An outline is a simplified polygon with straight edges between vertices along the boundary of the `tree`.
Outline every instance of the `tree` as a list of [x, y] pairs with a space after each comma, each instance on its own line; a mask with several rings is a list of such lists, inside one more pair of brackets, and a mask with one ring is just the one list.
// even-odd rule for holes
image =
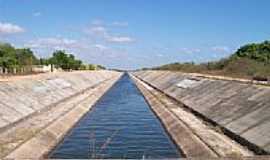
[[18, 62], [16, 58], [16, 51], [14, 47], [9, 44], [5, 43], [0, 43], [0, 66], [5, 68], [9, 68], [9, 69], [17, 65], [17, 61]]
[[79, 70], [82, 64], [82, 61], [80, 60], [75, 59], [75, 56], [71, 54], [66, 54], [65, 51], [61, 50], [60, 50], [54, 52], [52, 57], [49, 59], [49, 63], [53, 64], [57, 67], [59, 67], [65, 70], [71, 70], [69, 69], [75, 70]]
[[247, 58], [261, 62], [265, 63], [270, 64], [270, 41], [265, 41], [262, 43], [257, 43], [259, 44], [252, 43], [254, 44], [248, 44], [243, 46], [239, 48], [233, 56], [235, 58]]
[[28, 66], [35, 65], [39, 64], [38, 60], [33, 53], [29, 48], [25, 48], [21, 49], [16, 49], [16, 56], [18, 63], [18, 65], [23, 66]]

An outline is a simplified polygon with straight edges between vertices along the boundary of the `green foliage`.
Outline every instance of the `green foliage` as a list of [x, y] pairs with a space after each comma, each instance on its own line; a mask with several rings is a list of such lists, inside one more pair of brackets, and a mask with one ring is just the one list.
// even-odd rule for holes
[[34, 65], [48, 65], [52, 64], [56, 66], [54, 67], [61, 68], [64, 70], [94, 70], [98, 68], [99, 69], [105, 69], [105, 67], [99, 65], [96, 67], [95, 65], [91, 64], [83, 64], [81, 60], [76, 59], [74, 55], [70, 54], [68, 54], [64, 51], [62, 50], [54, 51], [53, 56], [47, 59], [45, 58], [40, 58], [39, 60], [29, 48], [16, 49], [11, 45], [7, 43], [0, 43], [0, 67], [3, 67], [8, 69], [11, 70], [14, 68], [19, 69], [19, 68], [24, 67], [31, 68], [33, 64]]
[[16, 58], [16, 52], [15, 48], [10, 45], [11, 44], [4, 43], [0, 43], [0, 66], [2, 66], [6, 68], [11, 68], [17, 65], [18, 61]]
[[70, 54], [66, 54], [65, 51], [59, 50], [54, 52], [52, 57], [49, 59], [49, 63], [54, 65], [59, 68], [59, 67], [65, 70], [79, 70], [81, 68], [82, 62], [83, 61], [75, 59], [74, 55]]
[[39, 62], [38, 60], [30, 49], [16, 49], [12, 46], [10, 44], [4, 43], [0, 43], [0, 67], [8, 68], [9, 69], [14, 68], [18, 68], [21, 66], [28, 66], [32, 65], [39, 64]]
[[270, 41], [264, 41], [266, 42], [255, 44], [256, 43], [246, 45], [237, 50], [235, 54], [234, 53], [233, 58], [247, 58], [258, 61], [264, 63], [270, 64]]
[[39, 64], [42, 65], [49, 65], [50, 63], [49, 59], [44, 58], [40, 58], [39, 60]]
[[38, 60], [32, 51], [28, 48], [24, 49], [26, 48], [22, 49], [16, 49], [16, 58], [18, 62], [18, 65], [23, 66], [35, 65], [39, 64], [39, 61]]
[[96, 66], [92, 64], [89, 64], [88, 67], [89, 70], [95, 70], [96, 68]]

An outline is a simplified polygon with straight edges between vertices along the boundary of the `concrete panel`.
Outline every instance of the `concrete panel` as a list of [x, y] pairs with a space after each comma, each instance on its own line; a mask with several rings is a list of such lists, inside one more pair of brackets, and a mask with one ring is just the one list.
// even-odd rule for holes
[[3, 105], [0, 101], [0, 109], [1, 107], [0, 114], [2, 119], [9, 123], [14, 122], [23, 117], [23, 115], [18, 112], [10, 107], [5, 105]]
[[[266, 106], [266, 104], [261, 104], [262, 107], [254, 111], [249, 113], [242, 117], [226, 125], [226, 127], [238, 134], [241, 134], [254, 127], [260, 123], [262, 121], [269, 118], [270, 112], [270, 106]], [[268, 105], [270, 103], [270, 99], [269, 101]]]
[[247, 139], [251, 142], [256, 144], [257, 145], [261, 147], [263, 147], [268, 144], [270, 143], [270, 125], [270, 121], [268, 120], [266, 120], [262, 122], [255, 127], [247, 131], [240, 136], [242, 136]]

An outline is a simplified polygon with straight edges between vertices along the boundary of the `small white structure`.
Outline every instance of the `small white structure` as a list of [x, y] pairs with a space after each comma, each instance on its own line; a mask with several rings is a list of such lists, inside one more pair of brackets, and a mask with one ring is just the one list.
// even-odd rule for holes
[[36, 65], [32, 67], [32, 71], [38, 73], [42, 73], [51, 72], [51, 65], [46, 66], [48, 65]]

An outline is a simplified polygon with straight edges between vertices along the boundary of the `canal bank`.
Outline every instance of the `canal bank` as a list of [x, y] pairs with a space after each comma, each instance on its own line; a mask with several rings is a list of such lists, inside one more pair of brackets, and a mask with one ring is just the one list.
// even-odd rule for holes
[[[51, 150], [86, 112], [88, 112], [98, 99], [119, 79], [122, 74], [123, 73], [106, 71], [101, 71], [99, 72], [83, 72], [48, 74], [38, 76], [34, 76], [23, 80], [19, 83], [13, 82], [2, 83], [0, 87], [2, 89], [9, 86], [11, 88], [16, 85], [18, 87], [7, 94], [7, 99], [0, 102], [5, 103], [13, 103], [19, 110], [21, 101], [20, 101], [15, 97], [8, 97], [11, 94], [17, 94], [19, 98], [22, 91], [25, 92], [21, 96], [27, 96], [33, 100], [39, 101], [35, 105], [42, 109], [33, 114], [28, 115], [27, 118], [12, 124], [9, 127], [3, 128], [0, 134], [1, 150], [1, 158], [14, 159], [37, 159], [41, 158]], [[3, 105], [7, 108], [10, 105]], [[40, 99], [35, 98], [40, 96]]]
[[223, 131], [224, 135], [225, 134], [242, 145], [247, 147], [251, 150], [260, 155], [269, 155], [270, 147], [270, 136], [269, 132], [270, 116], [270, 86], [256, 85], [246, 81], [239, 81], [238, 79], [201, 75], [169, 71], [154, 71], [150, 70], [148, 71], [143, 71], [133, 72], [132, 74], [149, 85], [171, 98], [184, 105], [184, 108], [189, 109], [193, 114]]
[[144, 82], [137, 78], [133, 76], [132, 77], [138, 87], [153, 110], [160, 119], [164, 125], [166, 129], [170, 134], [172, 138], [183, 152], [185, 156], [189, 158], [192, 157], [213, 158], [224, 157], [238, 158], [241, 157], [249, 157], [253, 156], [253, 153], [245, 148], [222, 133], [217, 130], [217, 128], [213, 128], [210, 124], [205, 123], [203, 120], [196, 117], [193, 113], [188, 110], [186, 110], [182, 104], [167, 96], [161, 92]]

